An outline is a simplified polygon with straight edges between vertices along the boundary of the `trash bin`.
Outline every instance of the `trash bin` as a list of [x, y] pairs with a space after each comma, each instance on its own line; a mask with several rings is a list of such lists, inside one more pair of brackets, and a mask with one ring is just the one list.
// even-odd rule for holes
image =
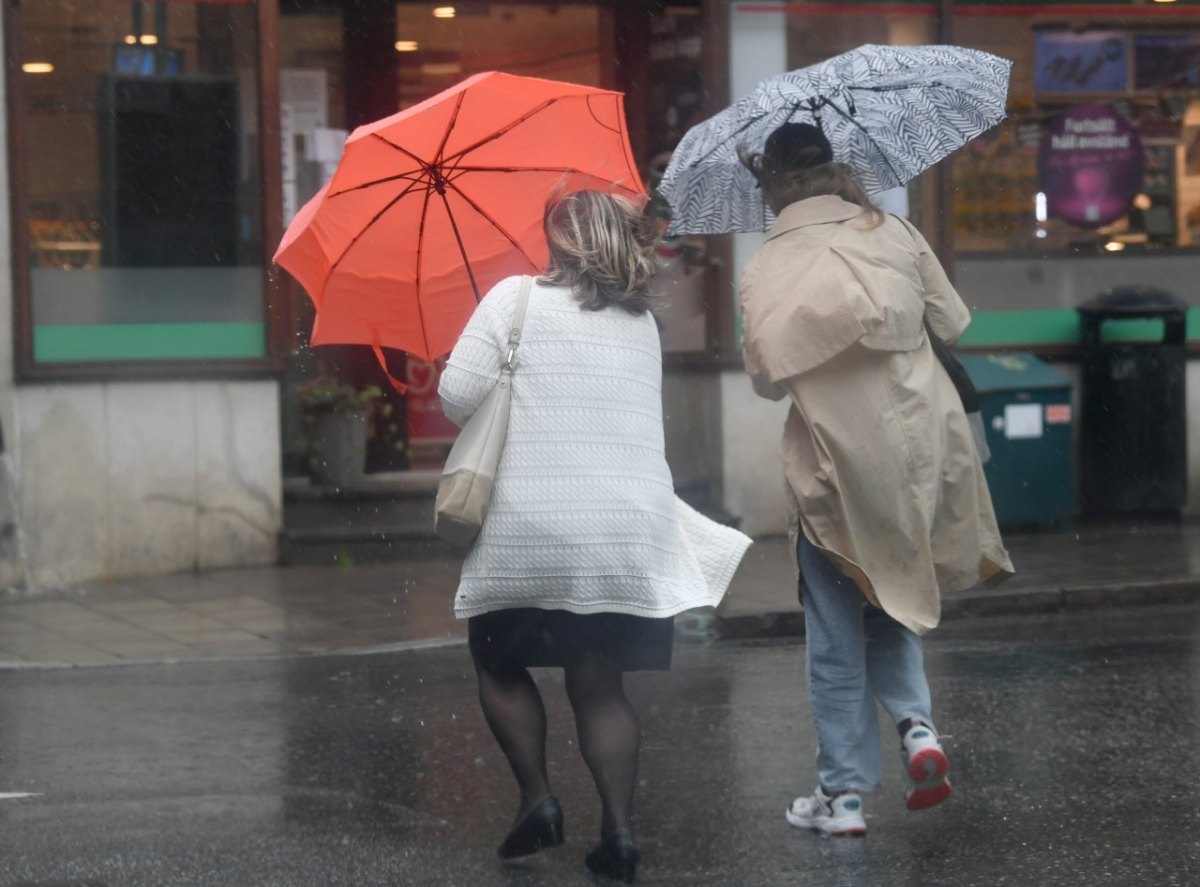
[[1108, 517], [1133, 513], [1179, 518], [1185, 501], [1186, 473], [1185, 339], [1186, 305], [1164, 291], [1146, 287], [1120, 287], [1105, 292], [1079, 307], [1082, 343], [1080, 426], [1081, 507], [1085, 517]]
[[1066, 527], [1072, 524], [1075, 514], [1072, 433], [1071, 383], [1068, 378], [1029, 353], [961, 356], [962, 362], [978, 392], [991, 458], [984, 467], [998, 523], [1003, 527]]

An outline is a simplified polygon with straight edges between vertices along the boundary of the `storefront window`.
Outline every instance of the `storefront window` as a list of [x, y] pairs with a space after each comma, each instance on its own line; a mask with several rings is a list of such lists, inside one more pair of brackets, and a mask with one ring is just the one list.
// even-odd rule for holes
[[158, 2], [41, 0], [21, 5], [8, 24], [15, 29], [21, 112], [11, 122], [22, 147], [13, 177], [25, 195], [14, 223], [28, 232], [28, 294], [32, 333], [33, 364], [194, 359], [252, 359], [265, 357], [262, 215], [259, 160], [256, 10], [250, 2]]
[[[1196, 62], [1200, 55], [1200, 11], [1121, 8], [1099, 4], [1058, 4], [1053, 10], [1039, 12], [1036, 7], [976, 7], [963, 3], [955, 10], [954, 41], [1014, 59], [1008, 121], [964, 150], [955, 165], [957, 249], [961, 252], [1112, 253], [1184, 248], [1200, 244], [1200, 163], [1187, 148], [1196, 139], [1200, 105]], [[1082, 171], [1066, 180], [1054, 171], [1067, 165]], [[1103, 122], [1104, 112], [1087, 108], [1105, 108], [1113, 118]], [[1118, 135], [1129, 125], [1129, 138]]]
[[[1008, 120], [954, 155], [953, 202], [957, 281], [978, 312], [964, 342], [975, 345], [1067, 345], [1079, 340], [1077, 305], [1113, 286], [1156, 286], [1192, 304], [1200, 304], [1193, 283], [1200, 270], [1200, 99], [1200, 10], [1182, 6], [1118, 3], [982, 3], [963, 0], [954, 4], [952, 41], [1013, 59]], [[1195, 309], [1189, 315], [1191, 339], [1200, 333]]]

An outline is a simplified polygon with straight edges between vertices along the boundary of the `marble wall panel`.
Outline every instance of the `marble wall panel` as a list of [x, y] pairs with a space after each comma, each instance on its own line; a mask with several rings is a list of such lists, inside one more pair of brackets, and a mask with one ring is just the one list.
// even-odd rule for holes
[[277, 555], [277, 539], [281, 524], [281, 465], [278, 385], [272, 381], [249, 383], [196, 383], [196, 395], [198, 544], [197, 561], [199, 568], [273, 563]]
[[15, 444], [11, 454], [19, 480], [18, 516], [30, 577], [35, 586], [59, 587], [107, 573], [109, 537], [108, 494], [109, 485], [104, 385], [23, 386], [16, 390]]
[[197, 560], [198, 509], [196, 384], [188, 382], [166, 383], [123, 383], [106, 386], [105, 395], [108, 487], [109, 573], [121, 576], [163, 573], [196, 568]]

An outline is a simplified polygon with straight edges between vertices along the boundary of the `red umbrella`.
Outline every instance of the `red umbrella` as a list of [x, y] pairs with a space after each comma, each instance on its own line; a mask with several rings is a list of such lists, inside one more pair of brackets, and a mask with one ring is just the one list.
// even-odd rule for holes
[[359, 128], [350, 135], [334, 177], [296, 214], [274, 258], [302, 284], [317, 307], [312, 344], [360, 344], [396, 348], [430, 361], [450, 351], [483, 292], [506, 275], [540, 272], [548, 259], [542, 224], [545, 202], [557, 192], [604, 190], [638, 199], [645, 196], [628, 141], [621, 93], [568, 83], [490, 72], [476, 75], [414, 107]]

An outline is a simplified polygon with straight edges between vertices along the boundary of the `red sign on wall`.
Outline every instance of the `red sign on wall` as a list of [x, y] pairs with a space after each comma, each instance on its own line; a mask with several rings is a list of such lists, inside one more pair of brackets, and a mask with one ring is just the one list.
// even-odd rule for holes
[[440, 359], [434, 363], [427, 363], [409, 355], [407, 362], [407, 383], [409, 387], [406, 396], [410, 447], [416, 448], [422, 445], [448, 443], [457, 436], [458, 428], [444, 416], [437, 391], [441, 372], [445, 365], [445, 359]]

